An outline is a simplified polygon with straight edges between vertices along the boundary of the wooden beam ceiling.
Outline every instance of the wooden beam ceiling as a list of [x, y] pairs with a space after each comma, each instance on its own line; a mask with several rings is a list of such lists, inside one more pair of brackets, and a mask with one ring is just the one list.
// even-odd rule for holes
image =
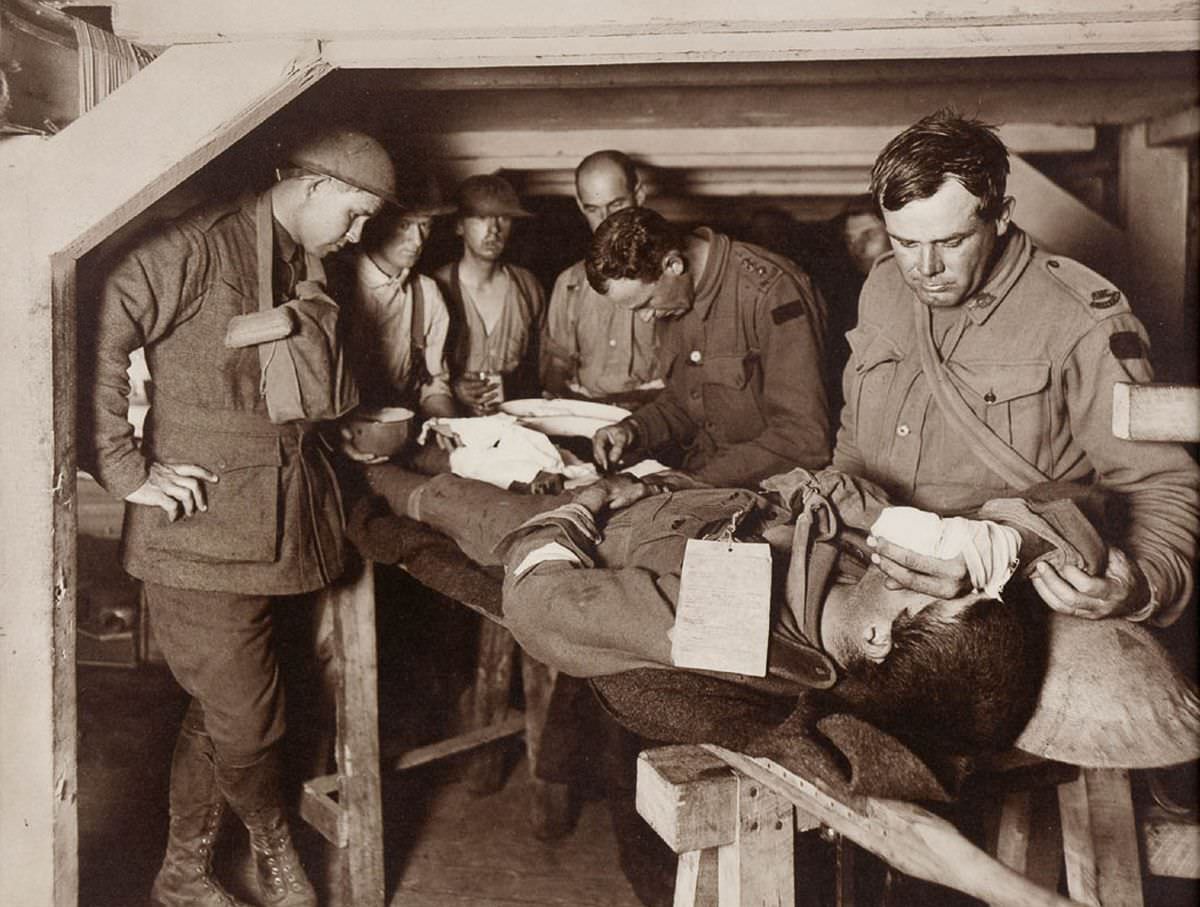
[[119, 35], [149, 45], [313, 37], [327, 42], [331, 62], [343, 66], [384, 66], [405, 58], [412, 67], [466, 67], [518, 65], [535, 58], [549, 65], [592, 62], [930, 58], [940, 57], [1195, 50], [1200, 44], [1195, 24], [1200, 14], [1193, 4], [1167, 0], [1020, 0], [999, 11], [991, 0], [845, 0], [833, 7], [782, 0], [762, 0], [732, 8], [723, 0], [692, 0], [686, 5], [570, 0], [481, 4], [472, 0], [412, 0], [403, 4], [379, 0], [344, 0], [336, 5], [318, 0], [210, 0], [204, 3], [163, 3], [159, 0], [115, 0], [113, 21]]

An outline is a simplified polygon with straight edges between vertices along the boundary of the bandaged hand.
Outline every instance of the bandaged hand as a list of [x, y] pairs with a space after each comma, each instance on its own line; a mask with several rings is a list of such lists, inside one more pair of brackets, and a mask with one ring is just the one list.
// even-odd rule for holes
[[998, 598], [1019, 564], [1020, 536], [1014, 529], [986, 520], [970, 520], [960, 517], [943, 518], [929, 512], [909, 507], [886, 507], [872, 526], [867, 545], [875, 549], [871, 559], [886, 576], [885, 585], [892, 589], [903, 588], [945, 599], [958, 598], [970, 591]]
[[955, 599], [972, 590], [972, 584], [965, 561], [961, 554], [948, 559], [922, 554], [873, 535], [868, 537], [867, 544], [876, 550], [871, 555], [872, 563], [876, 564], [885, 575], [885, 587], [891, 590], [904, 588], [943, 599]]
[[1044, 561], [1039, 562], [1032, 577], [1033, 586], [1048, 606], [1061, 613], [1093, 620], [1134, 615], [1150, 603], [1150, 589], [1146, 577], [1136, 562], [1118, 548], [1110, 546], [1104, 576], [1092, 576], [1072, 564], [1057, 568]]

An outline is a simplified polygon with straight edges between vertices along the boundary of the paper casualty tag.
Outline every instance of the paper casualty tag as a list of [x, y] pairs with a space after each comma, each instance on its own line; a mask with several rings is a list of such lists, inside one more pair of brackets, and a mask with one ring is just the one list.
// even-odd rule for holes
[[690, 539], [686, 546], [672, 639], [672, 659], [675, 666], [731, 672], [765, 677], [771, 614], [771, 558], [769, 544]]

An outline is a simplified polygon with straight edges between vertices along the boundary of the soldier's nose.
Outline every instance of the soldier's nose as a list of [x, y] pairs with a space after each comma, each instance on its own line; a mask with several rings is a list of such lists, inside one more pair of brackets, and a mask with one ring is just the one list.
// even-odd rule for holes
[[924, 276], [932, 276], [941, 272], [943, 268], [940, 258], [935, 249], [930, 248], [922, 249], [919, 255], [917, 266], [920, 274]]

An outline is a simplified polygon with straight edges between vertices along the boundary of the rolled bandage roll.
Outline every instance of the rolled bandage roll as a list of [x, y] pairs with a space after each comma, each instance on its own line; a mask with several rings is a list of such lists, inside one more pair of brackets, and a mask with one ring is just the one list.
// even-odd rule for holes
[[291, 335], [296, 327], [293, 315], [289, 308], [281, 306], [265, 311], [261, 311], [234, 316], [228, 323], [224, 343], [227, 348], [234, 349], [258, 345], [283, 339]]
[[909, 507], [886, 507], [871, 528], [871, 534], [924, 555], [945, 559], [962, 556], [974, 589], [992, 598], [997, 598], [1019, 565], [1020, 535], [1016, 530], [988, 520], [973, 520], [961, 517], [943, 518], [929, 512]]

